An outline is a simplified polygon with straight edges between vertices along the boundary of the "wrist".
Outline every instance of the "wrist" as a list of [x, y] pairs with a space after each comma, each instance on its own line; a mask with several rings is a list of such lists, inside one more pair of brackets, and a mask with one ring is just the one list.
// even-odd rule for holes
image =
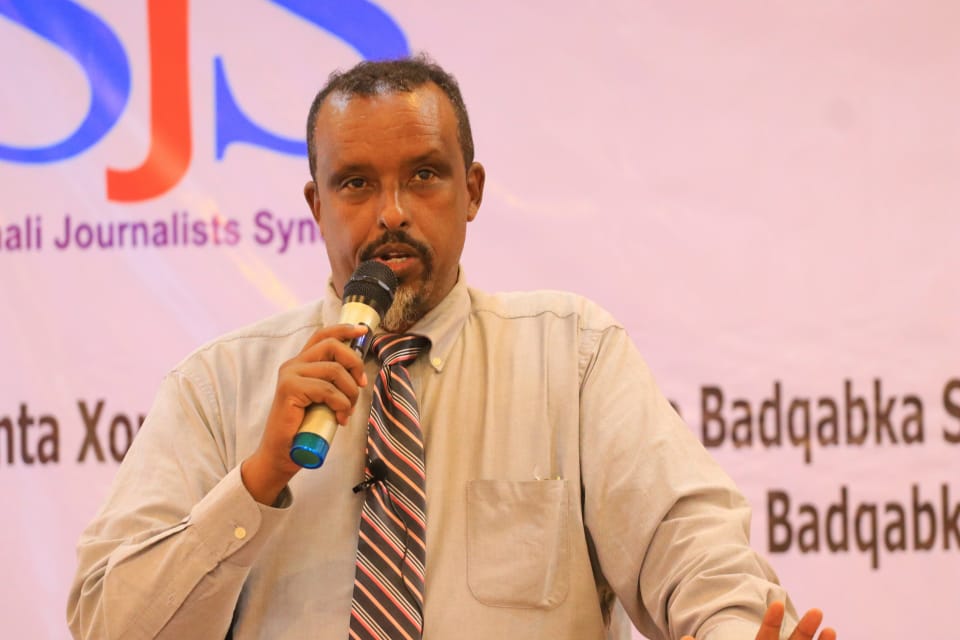
[[257, 502], [266, 505], [273, 505], [296, 471], [292, 473], [279, 469], [265, 461], [255, 453], [241, 463], [241, 479], [246, 489]]

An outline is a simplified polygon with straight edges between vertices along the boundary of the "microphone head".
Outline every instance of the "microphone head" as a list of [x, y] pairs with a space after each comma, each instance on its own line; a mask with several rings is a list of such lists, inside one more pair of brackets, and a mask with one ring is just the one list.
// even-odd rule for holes
[[360, 264], [345, 285], [343, 293], [343, 303], [358, 302], [374, 308], [381, 317], [386, 313], [393, 301], [398, 284], [397, 278], [391, 269], [381, 262], [374, 260], [368, 260]]
[[386, 464], [379, 458], [375, 458], [369, 462], [369, 467], [371, 478], [374, 482], [379, 482], [385, 480], [388, 472]]

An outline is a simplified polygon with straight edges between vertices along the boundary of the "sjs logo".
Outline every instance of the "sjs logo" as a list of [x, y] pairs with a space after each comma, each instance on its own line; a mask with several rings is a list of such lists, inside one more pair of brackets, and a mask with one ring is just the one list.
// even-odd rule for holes
[[[130, 64], [121, 39], [99, 15], [70, 0], [0, 0], [0, 15], [57, 46], [80, 66], [90, 85], [91, 103], [81, 123], [66, 138], [46, 146], [20, 147], [0, 143], [0, 161], [19, 163], [52, 163], [79, 155], [103, 138], [118, 121], [128, 101], [131, 88]], [[147, 0], [150, 86], [150, 147], [146, 158], [137, 169], [106, 169], [106, 195], [110, 201], [135, 202], [157, 197], [175, 186], [189, 169], [192, 152], [188, 59], [188, 0]], [[382, 9], [367, 0], [269, 0], [296, 16], [343, 40], [366, 59], [384, 59], [405, 56], [410, 51], [402, 30]], [[228, 145], [240, 142], [287, 154], [306, 155], [306, 142], [276, 134], [251, 121], [244, 113], [229, 86], [226, 62], [219, 56], [214, 57], [214, 123], [216, 158], [221, 160]]]

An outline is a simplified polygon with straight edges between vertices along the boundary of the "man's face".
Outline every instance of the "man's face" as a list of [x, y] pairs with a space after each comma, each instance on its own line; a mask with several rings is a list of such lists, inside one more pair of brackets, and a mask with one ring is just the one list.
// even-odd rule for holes
[[327, 97], [316, 118], [316, 174], [303, 191], [325, 240], [335, 290], [342, 296], [343, 287], [359, 263], [370, 258], [382, 261], [394, 271], [400, 283], [394, 305], [383, 323], [388, 330], [403, 331], [440, 302], [456, 283], [467, 223], [476, 216], [482, 197], [484, 170], [477, 162], [466, 170], [457, 135], [457, 118], [447, 96], [431, 82], [413, 91], [349, 97], [335, 93]]

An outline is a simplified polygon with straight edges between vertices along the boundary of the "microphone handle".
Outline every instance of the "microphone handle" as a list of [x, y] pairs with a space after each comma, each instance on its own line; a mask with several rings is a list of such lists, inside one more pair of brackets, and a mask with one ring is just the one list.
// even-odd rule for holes
[[[316, 403], [306, 408], [304, 418], [291, 446], [290, 455], [291, 459], [300, 466], [311, 469], [320, 467], [324, 462], [337, 430], [338, 424], [334, 412], [324, 404]], [[340, 323], [347, 324], [364, 325], [367, 330], [365, 334], [351, 341], [350, 346], [361, 358], [365, 358], [372, 342], [374, 332], [380, 322], [380, 314], [372, 307], [361, 302], [345, 302], [340, 317]]]

